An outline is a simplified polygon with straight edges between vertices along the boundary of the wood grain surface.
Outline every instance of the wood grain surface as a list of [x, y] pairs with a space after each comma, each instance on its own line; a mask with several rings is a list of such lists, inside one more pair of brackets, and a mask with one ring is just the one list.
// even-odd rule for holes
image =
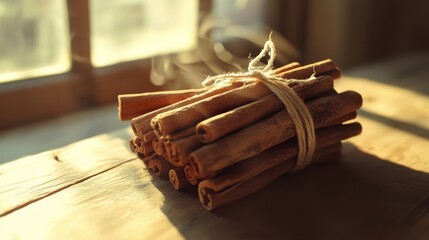
[[429, 70], [415, 62], [429, 60], [412, 59], [415, 64], [398, 64], [393, 61], [376, 64], [351, 73], [335, 83], [339, 91], [350, 89], [361, 93], [365, 101], [358, 118], [364, 129], [363, 134], [344, 143], [342, 161], [332, 164], [318, 165], [296, 173], [284, 176], [252, 195], [209, 213], [200, 205], [194, 187], [183, 192], [174, 190], [168, 181], [154, 178], [144, 169], [142, 164], [127, 148], [127, 142], [130, 136], [128, 130], [102, 135], [73, 144], [60, 149], [17, 160], [0, 166], [0, 239], [429, 239], [429, 111], [428, 82]]

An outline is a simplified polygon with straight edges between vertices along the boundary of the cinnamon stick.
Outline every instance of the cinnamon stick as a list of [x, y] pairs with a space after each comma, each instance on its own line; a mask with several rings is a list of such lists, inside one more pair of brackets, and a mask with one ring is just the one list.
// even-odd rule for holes
[[188, 182], [192, 185], [197, 185], [200, 181], [200, 179], [198, 177], [196, 172], [193, 167], [191, 167], [188, 163], [186, 166], [185, 164], [184, 170], [185, 176]]
[[133, 118], [166, 106], [188, 98], [195, 95], [208, 91], [204, 87], [199, 89], [174, 90], [168, 91], [153, 92], [134, 94], [124, 94], [118, 96], [118, 111], [120, 120], [130, 120]]
[[293, 62], [291, 63], [290, 63], [280, 67], [273, 70], [275, 74], [279, 74], [302, 66], [301, 65], [299, 62]]
[[196, 136], [195, 134], [185, 138], [167, 142], [165, 144], [165, 149], [168, 161], [175, 166], [179, 167], [183, 167], [186, 164], [188, 155], [194, 150], [202, 146], [203, 144]]
[[149, 143], [144, 143], [141, 148], [142, 151], [141, 152], [146, 156], [148, 156], [152, 154], [153, 152], [154, 154], [154, 148], [153, 150], [152, 142], [147, 142]]
[[[210, 180], [205, 180], [200, 183], [198, 189], [200, 201], [206, 209], [211, 210], [246, 196], [260, 189], [277, 178], [284, 174], [292, 171], [296, 162], [296, 157], [293, 157], [249, 179], [247, 179], [235, 185], [223, 190], [217, 191], [213, 188], [214, 186]], [[311, 163], [326, 162], [326, 161], [339, 160], [341, 148], [341, 143], [338, 143], [316, 150]]]
[[157, 138], [155, 138], [152, 142], [152, 146], [156, 154], [160, 156], [164, 156], [165, 154], [165, 148], [164, 143], [161, 139]]
[[134, 149], [136, 152], [143, 153], [143, 144], [144, 144], [140, 138], [136, 137], [133, 140]]
[[210, 89], [203, 93], [194, 96], [173, 104], [164, 107], [148, 113], [142, 115], [134, 118], [131, 121], [131, 125], [132, 129], [137, 136], [141, 137], [148, 132], [152, 130], [150, 123], [151, 119], [157, 115], [164, 112], [184, 106], [192, 103], [223, 92], [228, 91], [235, 88], [243, 85], [243, 83], [237, 82], [232, 85], [224, 86]]
[[181, 139], [186, 138], [190, 136], [195, 134], [195, 127], [193, 126], [188, 128], [187, 128], [180, 131], [176, 132], [173, 134], [162, 136], [163, 140], [166, 141], [172, 141]]
[[174, 168], [169, 170], [169, 180], [170, 182], [176, 190], [180, 190], [190, 186], [190, 184], [187, 180], [183, 168]]
[[356, 118], [357, 116], [357, 112], [355, 111], [352, 112], [347, 114], [341, 117], [329, 122], [329, 123], [323, 125], [324, 128], [330, 127], [343, 124], [344, 123], [348, 121]]
[[[152, 144], [151, 142], [147, 143], [142, 142], [141, 139], [136, 137], [136, 138], [133, 139], [132, 142], [134, 152], [137, 152], [144, 155], [145, 157], [148, 156], [149, 156], [154, 153], [154, 148], [153, 150]], [[130, 146], [131, 148], [131, 144], [130, 142]]]
[[[276, 114], [248, 127], [202, 147], [191, 153], [189, 157], [189, 161], [198, 173], [199, 178], [205, 178], [214, 174], [218, 171], [242, 160], [251, 157], [296, 135], [295, 128], [286, 109]], [[362, 105], [362, 98], [357, 92], [348, 91], [337, 95], [318, 98], [306, 104], [312, 116], [315, 128], [323, 127], [323, 125], [331, 121], [356, 110]]]
[[156, 137], [156, 135], [154, 131], [151, 131], [147, 132], [147, 133], [143, 135], [142, 140], [146, 143], [153, 141]]
[[321, 61], [310, 64], [300, 67], [292, 69], [291, 70], [280, 73], [279, 76], [280, 77], [287, 79], [304, 79], [308, 78], [312, 75], [315, 74], [315, 76], [327, 75], [332, 77], [335, 79], [340, 78], [341, 74], [340, 70], [338, 68], [335, 64], [331, 59], [327, 59]]
[[[296, 138], [294, 138], [277, 145], [264, 151], [259, 154], [235, 164], [228, 168], [223, 170], [223, 172], [214, 178], [208, 180], [210, 183], [211, 188], [217, 192], [230, 187], [236, 184], [240, 184], [241, 181], [252, 178], [266, 170], [279, 164], [293, 157], [297, 157], [298, 149]], [[326, 147], [339, 142], [343, 140], [357, 135], [361, 133], [362, 129], [361, 125], [356, 122], [350, 124], [320, 129], [316, 130], [316, 150]]]
[[[284, 104], [273, 94], [269, 94], [260, 100], [247, 104], [232, 110], [207, 119], [199, 123], [196, 127], [197, 136], [202, 142], [207, 143], [214, 141], [232, 132], [252, 124], [273, 114], [285, 108]], [[333, 89], [333, 79], [329, 77], [321, 76], [312, 81], [299, 84], [293, 88], [296, 93], [301, 99], [305, 100], [313, 98], [329, 90]]]
[[166, 178], [167, 177], [168, 177], [169, 170], [175, 168], [171, 164], [162, 157], [160, 156], [155, 156], [149, 160], [149, 169], [157, 176]]
[[163, 152], [167, 160], [173, 165], [177, 167], [182, 167], [185, 165], [185, 161], [182, 156], [185, 156], [182, 154], [186, 153], [186, 157], [193, 150], [201, 146], [202, 143], [195, 137], [195, 131], [194, 127], [191, 127], [178, 132], [173, 135], [169, 135], [158, 138], [163, 141]]

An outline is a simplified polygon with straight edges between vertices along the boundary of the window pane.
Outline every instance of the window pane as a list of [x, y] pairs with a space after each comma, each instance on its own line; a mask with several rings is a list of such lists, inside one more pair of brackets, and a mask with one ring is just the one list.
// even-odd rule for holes
[[45, 0], [41, 1], [29, 0], [0, 0], [0, 83], [14, 80], [53, 74], [64, 72], [70, 69], [67, 19], [65, 1], [53, 0]]
[[95, 66], [104, 66], [120, 62], [133, 60], [160, 54], [189, 49], [196, 45], [198, 13], [198, 0], [110, 0], [107, 5], [105, 0], [90, 0], [91, 32], [91, 46], [92, 64]]

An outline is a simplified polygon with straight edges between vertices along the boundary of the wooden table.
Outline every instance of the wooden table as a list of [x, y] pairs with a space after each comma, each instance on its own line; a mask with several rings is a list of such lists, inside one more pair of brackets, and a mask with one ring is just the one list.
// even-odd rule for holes
[[20, 159], [0, 166], [0, 239], [153, 239], [308, 239], [429, 239], [429, 139], [428, 56], [419, 56], [407, 59], [376, 64], [354, 71], [336, 83], [339, 90], [354, 89], [364, 96], [364, 104], [358, 119], [364, 127], [363, 134], [344, 143], [342, 162], [315, 166], [294, 174], [284, 176], [252, 195], [209, 213], [201, 207], [194, 190], [182, 192], [174, 191], [167, 181], [153, 178], [143, 167], [142, 163], [128, 149], [129, 130], [123, 130], [84, 140], [59, 149]]

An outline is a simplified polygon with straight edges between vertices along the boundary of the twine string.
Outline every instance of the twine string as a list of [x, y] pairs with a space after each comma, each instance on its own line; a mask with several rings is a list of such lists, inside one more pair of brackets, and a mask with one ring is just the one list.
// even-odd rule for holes
[[[207, 87], [219, 86], [231, 84], [236, 81], [241, 81], [245, 82], [248, 80], [257, 78], [261, 82], [281, 100], [289, 114], [295, 127], [296, 131], [298, 146], [298, 152], [297, 163], [295, 164], [294, 171], [300, 170], [310, 164], [314, 153], [316, 144], [314, 124], [312, 117], [307, 107], [288, 84], [297, 82], [310, 81], [315, 79], [314, 73], [310, 78], [304, 79], [285, 79], [277, 76], [273, 70], [273, 67], [276, 56], [276, 50], [270, 34], [269, 39], [264, 45], [264, 47], [258, 55], [249, 63], [247, 72], [236, 72], [223, 74], [214, 76], [210, 76], [202, 82], [202, 86]], [[268, 61], [266, 65], [258, 66], [259, 62], [268, 54], [269, 56]]]

